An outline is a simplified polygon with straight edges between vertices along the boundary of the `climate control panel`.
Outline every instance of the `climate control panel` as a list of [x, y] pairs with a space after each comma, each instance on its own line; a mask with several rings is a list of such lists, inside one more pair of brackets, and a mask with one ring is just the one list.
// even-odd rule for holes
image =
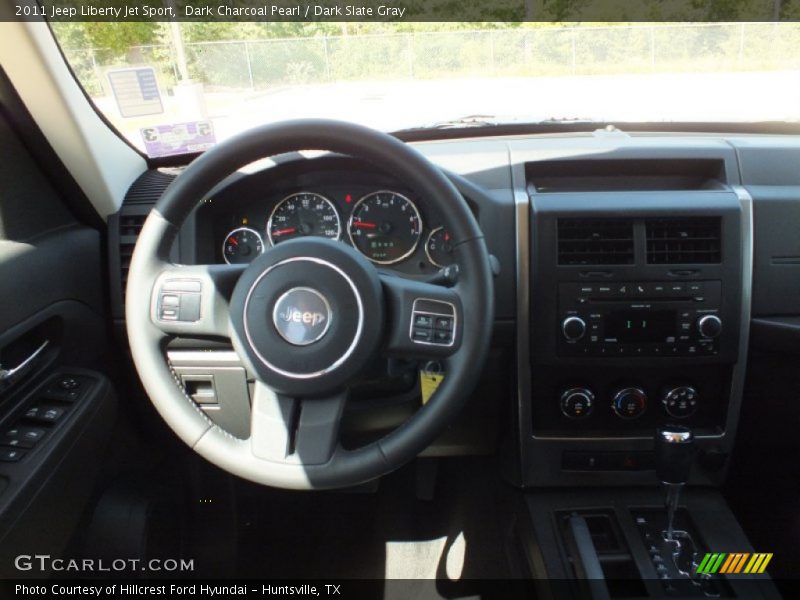
[[[648, 396], [641, 386], [632, 385], [614, 387], [607, 393], [611, 413], [623, 421], [633, 421], [645, 414], [649, 407]], [[696, 388], [687, 384], [664, 386], [657, 403], [663, 411], [661, 415], [677, 419], [684, 419], [690, 417], [697, 411], [700, 395]], [[587, 420], [595, 411], [595, 406], [604, 404], [602, 397], [598, 398], [593, 390], [588, 387], [573, 387], [565, 389], [561, 392], [558, 400], [561, 414], [569, 419]]]

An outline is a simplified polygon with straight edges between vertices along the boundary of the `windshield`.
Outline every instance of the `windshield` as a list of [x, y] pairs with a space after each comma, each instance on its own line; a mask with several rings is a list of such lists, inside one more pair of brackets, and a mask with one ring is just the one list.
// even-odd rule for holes
[[52, 23], [53, 31], [81, 85], [98, 108], [131, 143], [152, 157], [197, 152], [255, 125], [294, 118], [319, 117], [342, 119], [384, 130], [560, 121], [612, 122], [624, 128], [625, 122], [734, 122], [797, 121], [800, 116], [800, 25], [793, 23], [700, 23], [584, 25], [556, 23], [140, 23]]

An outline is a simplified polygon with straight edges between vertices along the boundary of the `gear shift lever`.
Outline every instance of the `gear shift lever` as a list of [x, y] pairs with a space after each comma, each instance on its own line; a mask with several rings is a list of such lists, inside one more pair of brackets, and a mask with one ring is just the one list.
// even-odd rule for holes
[[668, 521], [666, 539], [672, 541], [673, 537], [674, 518], [678, 505], [681, 489], [688, 480], [695, 450], [694, 436], [689, 428], [681, 426], [668, 425], [657, 428], [655, 442], [655, 454], [656, 472], [659, 479], [666, 488], [666, 504]]

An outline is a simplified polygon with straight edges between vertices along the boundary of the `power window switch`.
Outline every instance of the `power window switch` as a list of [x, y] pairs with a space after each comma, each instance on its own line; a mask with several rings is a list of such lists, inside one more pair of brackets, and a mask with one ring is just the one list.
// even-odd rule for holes
[[61, 407], [42, 405], [37, 405], [30, 408], [25, 414], [25, 418], [41, 423], [55, 423], [63, 416], [65, 409]]
[[46, 433], [45, 429], [29, 427], [15, 427], [6, 431], [0, 439], [0, 446], [4, 446], [22, 448], [31, 448], [42, 439]]
[[15, 448], [0, 448], [0, 462], [17, 462], [25, 455], [26, 451], [21, 449]]

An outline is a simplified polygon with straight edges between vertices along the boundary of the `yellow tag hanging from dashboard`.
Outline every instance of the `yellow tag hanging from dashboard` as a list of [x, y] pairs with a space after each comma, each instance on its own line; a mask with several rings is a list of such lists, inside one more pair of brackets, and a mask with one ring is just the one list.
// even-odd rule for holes
[[422, 370], [420, 372], [420, 383], [422, 403], [423, 405], [427, 403], [436, 391], [441, 383], [444, 379], [444, 374], [439, 372], [426, 371]]

